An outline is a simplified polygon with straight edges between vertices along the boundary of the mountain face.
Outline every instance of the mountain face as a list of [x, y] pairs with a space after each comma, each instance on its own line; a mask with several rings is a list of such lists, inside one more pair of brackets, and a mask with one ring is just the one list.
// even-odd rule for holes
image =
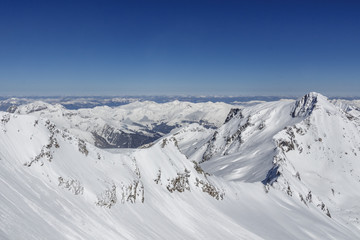
[[263, 180], [267, 172], [272, 166], [272, 158], [274, 155], [274, 149], [273, 136], [288, 126], [298, 122], [298, 119], [294, 119], [290, 114], [294, 105], [294, 101], [290, 100], [275, 102], [270, 102], [242, 109], [235, 115], [219, 128], [214, 133], [207, 145], [200, 159], [198, 159], [204, 166], [207, 170], [225, 178], [231, 180], [239, 180], [249, 182], [257, 182]]
[[13, 112], [17, 114], [24, 114], [44, 117], [51, 120], [64, 130], [78, 137], [82, 138], [100, 148], [136, 148], [145, 144], [150, 143], [170, 132], [172, 129], [196, 122], [208, 128], [214, 128], [218, 126], [223, 122], [226, 115], [232, 106], [224, 103], [193, 103], [176, 101], [167, 103], [160, 104], [153, 102], [134, 102], [130, 104], [112, 108], [106, 106], [89, 109], [69, 110], [58, 104], [54, 105], [37, 101], [32, 103], [19, 106]]
[[203, 147], [202, 154], [197, 154], [196, 159], [206, 171], [230, 180], [250, 182], [263, 182], [266, 192], [274, 189], [281, 190], [291, 197], [297, 199], [307, 206], [311, 204], [321, 209], [328, 217], [332, 217], [330, 209], [349, 223], [354, 224], [358, 227], [358, 212], [357, 202], [359, 198], [360, 184], [360, 122], [356, 109], [347, 107], [347, 113], [329, 101], [319, 93], [309, 93], [295, 102], [291, 101], [285, 101], [262, 104], [246, 109], [231, 111], [223, 126], [216, 130]]
[[[137, 237], [149, 237], [153, 238], [173, 236], [173, 226], [181, 226], [184, 230], [188, 224], [202, 225], [192, 220], [192, 208], [184, 199], [191, 199], [190, 195], [200, 201], [222, 201], [225, 193], [212, 177], [204, 173], [199, 166], [188, 160], [178, 149], [173, 139], [165, 139], [151, 148], [123, 154], [112, 154], [97, 148], [59, 129], [48, 120], [31, 116], [1, 113], [0, 156], [1, 201], [0, 210], [2, 221], [0, 232], [0, 239], [66, 239], [70, 238], [91, 239], [104, 239], [134, 238], [134, 228], [141, 229], [145, 226], [144, 232], [138, 232]], [[169, 232], [158, 233], [139, 221], [143, 217], [162, 225], [169, 224]], [[179, 223], [180, 219], [167, 214], [174, 214], [181, 209], [189, 210], [189, 222]], [[190, 232], [179, 229], [175, 234], [178, 238], [189, 236]], [[253, 236], [245, 231], [244, 235]]]
[[[341, 217], [350, 224], [353, 224], [358, 227], [358, 204], [360, 185], [360, 123], [358, 118], [350, 113], [343, 111], [331, 103], [323, 96], [319, 94], [306, 95], [295, 103], [297, 104], [305, 102], [310, 99], [311, 104], [303, 104], [301, 109], [306, 106], [305, 110], [301, 111], [306, 118], [298, 123], [288, 127], [274, 136], [277, 154], [274, 158], [272, 170], [277, 168], [277, 177], [266, 179], [264, 181], [267, 185], [273, 183], [273, 187], [280, 189], [297, 198], [306, 205], [313, 204], [320, 208], [330, 217], [332, 213]], [[295, 119], [300, 117], [295, 114]], [[293, 112], [297, 112], [296, 108]]]
[[[317, 93], [310, 93], [297, 100], [284, 100], [264, 103], [242, 108], [228, 108], [225, 113], [203, 108], [203, 116], [211, 116], [206, 119], [222, 119], [216, 123], [217, 128], [209, 128], [198, 123], [187, 124], [138, 149], [126, 149], [115, 151], [106, 151], [77, 136], [91, 136], [92, 128], [85, 128], [90, 120], [105, 127], [104, 119], [98, 117], [110, 111], [102, 108], [72, 112], [53, 105], [48, 105], [41, 110], [41, 104], [19, 108], [15, 113], [0, 112], [0, 218], [0, 239], [212, 239], [360, 239], [360, 231], [358, 199], [360, 190], [360, 122], [356, 108], [343, 108]], [[141, 110], [133, 106], [125, 111], [130, 120], [135, 121], [135, 116], [147, 123], [155, 120], [149, 107]], [[174, 111], [173, 121], [168, 117], [167, 123], [172, 124], [187, 109], [182, 106]], [[119, 109], [111, 109], [115, 114], [121, 114]], [[192, 112], [193, 120], [201, 114]], [[68, 128], [77, 124], [78, 128]], [[142, 116], [136, 111], [145, 112]]]

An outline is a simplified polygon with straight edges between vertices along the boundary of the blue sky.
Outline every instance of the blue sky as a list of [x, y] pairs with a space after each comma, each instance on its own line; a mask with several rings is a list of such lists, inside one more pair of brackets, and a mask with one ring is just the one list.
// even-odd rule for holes
[[199, 1], [174, 0], [158, 1], [69, 1], [31, 1], [1, 0], [0, 5], [0, 95], [160, 95], [184, 94], [189, 95], [301, 95], [310, 91], [317, 91], [330, 96], [360, 96], [360, 3], [356, 1]]

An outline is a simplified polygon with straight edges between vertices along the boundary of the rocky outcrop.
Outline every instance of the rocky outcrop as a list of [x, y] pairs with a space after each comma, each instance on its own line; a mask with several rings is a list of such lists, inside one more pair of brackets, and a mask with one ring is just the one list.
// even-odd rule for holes
[[293, 118], [298, 117], [304, 117], [309, 116], [316, 107], [319, 100], [320, 99], [325, 99], [327, 98], [318, 93], [312, 92], [310, 92], [295, 102], [295, 103], [290, 113]]
[[240, 118], [242, 117], [241, 110], [242, 109], [237, 108], [232, 108], [228, 114], [225, 120], [224, 124], [228, 122], [236, 116], [240, 112], [239, 116]]

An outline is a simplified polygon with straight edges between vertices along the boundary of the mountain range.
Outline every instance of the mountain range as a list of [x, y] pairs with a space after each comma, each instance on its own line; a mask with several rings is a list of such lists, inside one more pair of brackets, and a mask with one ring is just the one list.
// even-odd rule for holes
[[194, 103], [178, 101], [159, 103], [148, 101], [137, 101], [117, 107], [102, 106], [93, 108], [70, 110], [61, 105], [36, 101], [17, 106], [6, 112], [0, 112], [0, 179], [1, 183], [0, 202], [0, 239], [360, 239], [360, 209], [358, 204], [360, 191], [360, 110], [356, 101], [329, 99], [319, 93], [311, 92], [296, 100], [288, 99], [241, 104], [211, 103]]

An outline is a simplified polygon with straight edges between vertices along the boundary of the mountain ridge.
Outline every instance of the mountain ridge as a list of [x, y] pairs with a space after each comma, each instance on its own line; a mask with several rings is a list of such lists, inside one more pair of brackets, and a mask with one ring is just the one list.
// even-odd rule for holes
[[[123, 150], [117, 154], [100, 149], [68, 132], [42, 115], [9, 113], [0, 112], [0, 179], [1, 183], [0, 202], [0, 217], [5, 220], [0, 225], [0, 237], [4, 239], [112, 239], [116, 238], [131, 239], [145, 238], [152, 239], [205, 239], [227, 238], [232, 239], [304, 239], [315, 238], [356, 239], [360, 237], [358, 217], [360, 210], [357, 206], [360, 189], [359, 155], [360, 151], [360, 125], [355, 112], [347, 112], [318, 94], [297, 99], [263, 103], [234, 110], [222, 117], [221, 126], [213, 130], [195, 122], [175, 129], [142, 149]], [[210, 157], [204, 161], [204, 154]]]

